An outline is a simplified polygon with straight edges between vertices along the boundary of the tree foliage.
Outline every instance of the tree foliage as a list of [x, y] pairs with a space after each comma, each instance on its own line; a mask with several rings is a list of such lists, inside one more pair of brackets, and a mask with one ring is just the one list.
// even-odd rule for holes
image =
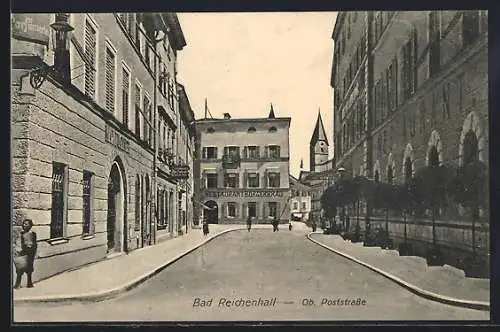
[[483, 162], [475, 161], [459, 168], [449, 183], [447, 189], [449, 196], [456, 202], [468, 207], [486, 207], [488, 200], [488, 184], [487, 167]]

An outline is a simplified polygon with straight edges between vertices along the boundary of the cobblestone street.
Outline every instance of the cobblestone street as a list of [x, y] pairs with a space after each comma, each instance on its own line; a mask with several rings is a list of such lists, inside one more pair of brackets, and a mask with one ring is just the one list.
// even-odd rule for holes
[[[18, 322], [43, 321], [200, 321], [250, 320], [255, 321], [279, 320], [489, 320], [489, 312], [455, 307], [423, 299], [376, 273], [329, 251], [307, 240], [304, 231], [298, 230], [289, 231], [283, 227], [276, 234], [269, 229], [232, 232], [222, 235], [184, 257], [136, 288], [113, 299], [94, 303], [36, 304], [16, 304], [14, 310], [14, 320]], [[224, 299], [231, 301], [240, 299], [251, 300], [259, 304], [272, 304], [268, 306], [228, 306]], [[338, 303], [346, 298], [355, 301], [355, 305], [343, 306]], [[193, 306], [194, 302], [208, 304], [212, 298], [211, 306]], [[325, 298], [332, 305], [322, 304]]]

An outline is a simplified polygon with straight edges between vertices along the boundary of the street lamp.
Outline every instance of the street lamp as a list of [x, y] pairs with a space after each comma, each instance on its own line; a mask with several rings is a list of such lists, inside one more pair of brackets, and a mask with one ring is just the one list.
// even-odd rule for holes
[[55, 22], [50, 25], [52, 29], [52, 45], [54, 52], [54, 64], [50, 66], [43, 62], [33, 68], [30, 73], [30, 83], [33, 88], [36, 89], [40, 88], [49, 73], [60, 75], [64, 82], [67, 83], [70, 81], [70, 66], [69, 43], [70, 39], [68, 34], [75, 29], [68, 23], [70, 13], [55, 13]]

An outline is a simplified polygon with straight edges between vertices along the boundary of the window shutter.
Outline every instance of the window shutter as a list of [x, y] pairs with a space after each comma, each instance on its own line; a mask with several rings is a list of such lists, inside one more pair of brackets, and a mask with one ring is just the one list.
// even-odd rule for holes
[[268, 186], [268, 173], [266, 170], [263, 174], [262, 182], [262, 186], [263, 188], [267, 188]]
[[256, 149], [256, 157], [259, 158], [260, 158], [260, 146], [257, 146]]
[[243, 202], [241, 208], [241, 218], [245, 220], [248, 216], [248, 210], [247, 205], [248, 207], [247, 203]]
[[123, 112], [122, 117], [123, 122], [128, 128], [129, 104], [129, 73], [124, 69], [123, 68], [122, 89], [122, 108]]
[[114, 112], [115, 99], [115, 88], [114, 84], [115, 76], [115, 57], [113, 53], [106, 47], [106, 52], [105, 75], [105, 103], [106, 109], [110, 112]]
[[248, 188], [248, 182], [247, 184], [248, 175], [247, 177], [248, 173], [245, 171], [243, 174], [243, 184], [242, 188]]
[[268, 158], [269, 156], [269, 147], [267, 146], [265, 146], [265, 158]]
[[243, 152], [243, 158], [248, 158], [248, 149], [245, 145]]
[[202, 159], [206, 159], [207, 157], [207, 149], [208, 148], [204, 147], [202, 149]]
[[229, 147], [228, 149], [228, 147], [224, 147], [224, 151], [223, 149], [224, 153], [224, 155], [227, 156], [228, 154]]
[[91, 66], [95, 68], [96, 56], [96, 32], [93, 28], [88, 21], [86, 21], [85, 30], [85, 38], [84, 40], [85, 54], [87, 58], [91, 62], [85, 65], [85, 75], [84, 86], [85, 94], [93, 99], [95, 98], [95, 73]]
[[240, 218], [240, 207], [238, 203], [235, 203], [235, 216], [236, 218]]
[[277, 159], [279, 159], [281, 155], [280, 152], [280, 146], [277, 146], [277, 157], [276, 155]]

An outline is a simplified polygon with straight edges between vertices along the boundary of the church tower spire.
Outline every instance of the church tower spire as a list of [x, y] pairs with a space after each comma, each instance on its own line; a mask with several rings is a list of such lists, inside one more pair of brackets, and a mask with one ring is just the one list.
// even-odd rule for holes
[[329, 144], [321, 116], [320, 109], [318, 109], [318, 115], [315, 127], [311, 138], [310, 145], [310, 171], [312, 172], [321, 171], [327, 168], [328, 152]]
[[274, 119], [275, 117], [273, 106], [273, 105], [271, 102], [270, 109], [270, 110], [268, 118], [270, 119]]

